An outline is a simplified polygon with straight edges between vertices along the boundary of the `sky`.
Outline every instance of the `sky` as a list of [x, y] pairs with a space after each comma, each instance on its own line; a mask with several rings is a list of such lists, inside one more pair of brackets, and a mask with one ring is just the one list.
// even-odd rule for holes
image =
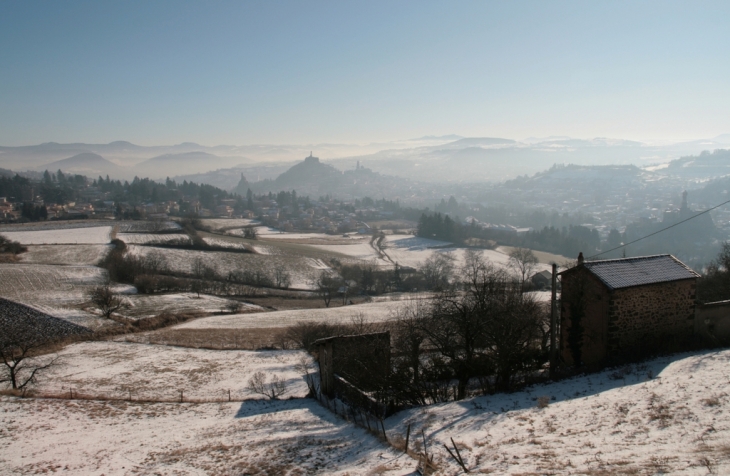
[[203, 2], [165, 1], [83, 2], [0, 1], [0, 145], [17, 146], [51, 141], [101, 143], [124, 139], [145, 146], [193, 141], [207, 145], [353, 143], [385, 142], [431, 135], [452, 134], [519, 139], [557, 135], [667, 141], [707, 138], [730, 132], [730, 2], [692, 1], [569, 2], [553, 1], [443, 1], [351, 2], [295, 1], [225, 1]]

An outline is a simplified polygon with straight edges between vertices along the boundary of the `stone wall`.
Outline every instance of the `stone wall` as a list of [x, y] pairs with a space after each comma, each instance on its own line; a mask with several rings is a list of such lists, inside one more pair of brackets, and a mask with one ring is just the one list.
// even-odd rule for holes
[[583, 332], [581, 351], [581, 362], [590, 367], [599, 365], [606, 359], [607, 347], [607, 336], [610, 296], [607, 287], [591, 273], [584, 269], [580, 269], [568, 275], [563, 275], [561, 297], [560, 345], [562, 360], [568, 365], [574, 365], [573, 356], [569, 343], [569, 337], [571, 329], [571, 308], [575, 307], [570, 304], [575, 300], [582, 299], [585, 314], [581, 319], [580, 324], [583, 328]]
[[[581, 363], [589, 367], [599, 367], [613, 362], [628, 361], [659, 351], [679, 350], [686, 347], [693, 338], [695, 331], [695, 301], [696, 281], [693, 279], [626, 288], [612, 291], [587, 269], [581, 268], [562, 275], [560, 330], [560, 346], [563, 363], [574, 366], [573, 356], [569, 342], [572, 323], [571, 317], [571, 303], [581, 297], [585, 311], [580, 323], [583, 328], [581, 352]], [[723, 307], [727, 319], [711, 318], [719, 323], [714, 326], [730, 339], [730, 303]]]
[[615, 290], [612, 294], [609, 311], [608, 334], [608, 352], [611, 357], [632, 358], [658, 351], [681, 349], [692, 339], [694, 329], [696, 281], [692, 279]]

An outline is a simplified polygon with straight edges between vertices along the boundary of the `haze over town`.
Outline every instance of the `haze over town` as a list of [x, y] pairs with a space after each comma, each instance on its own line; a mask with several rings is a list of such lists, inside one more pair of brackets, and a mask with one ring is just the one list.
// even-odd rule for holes
[[730, 389], [727, 379], [730, 333], [730, 8], [726, 2], [435, 2], [71, 2], [0, 4], [0, 336], [0, 473], [159, 474], [727, 474], [730, 470]]

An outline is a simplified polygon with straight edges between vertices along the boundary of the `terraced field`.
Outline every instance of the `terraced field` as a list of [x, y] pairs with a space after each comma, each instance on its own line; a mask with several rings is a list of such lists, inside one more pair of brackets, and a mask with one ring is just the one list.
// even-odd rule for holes
[[[87, 300], [86, 294], [90, 288], [103, 283], [106, 278], [106, 271], [93, 266], [60, 266], [33, 264], [0, 264], [0, 296], [31, 306], [53, 316], [63, 318], [80, 325], [88, 327], [96, 327], [101, 324], [101, 320], [95, 316], [79, 309]], [[119, 285], [115, 288], [121, 292], [130, 292], [130, 286]]]
[[112, 247], [112, 245], [32, 245], [28, 247], [28, 251], [19, 255], [20, 262], [30, 264], [67, 265], [97, 265]]

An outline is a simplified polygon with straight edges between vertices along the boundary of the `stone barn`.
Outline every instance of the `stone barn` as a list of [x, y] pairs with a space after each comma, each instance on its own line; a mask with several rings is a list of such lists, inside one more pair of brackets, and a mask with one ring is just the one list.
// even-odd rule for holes
[[320, 371], [320, 378], [321, 392], [330, 397], [343, 390], [343, 386], [353, 386], [364, 392], [375, 391], [387, 378], [390, 371], [390, 332], [385, 332], [347, 336], [337, 336], [318, 340], [313, 344], [317, 352]]
[[609, 363], [631, 360], [658, 350], [669, 350], [682, 347], [692, 338], [694, 330], [696, 279], [700, 276], [672, 255], [661, 255], [585, 262], [580, 254], [577, 266], [558, 274], [562, 277], [560, 332], [560, 350], [563, 362], [574, 366], [576, 358], [584, 365], [595, 368]]

